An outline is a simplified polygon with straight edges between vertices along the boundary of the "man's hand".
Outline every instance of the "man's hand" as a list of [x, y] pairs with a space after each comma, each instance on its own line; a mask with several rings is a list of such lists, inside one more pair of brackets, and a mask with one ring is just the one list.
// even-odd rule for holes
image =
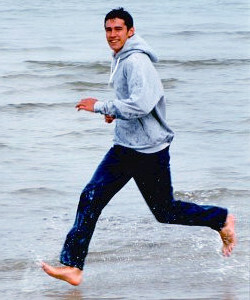
[[114, 121], [115, 117], [110, 115], [105, 115], [105, 122], [108, 123], [112, 123]]
[[78, 111], [83, 110], [87, 111], [94, 112], [94, 105], [98, 100], [94, 98], [87, 98], [83, 99], [79, 102], [77, 103], [76, 107]]

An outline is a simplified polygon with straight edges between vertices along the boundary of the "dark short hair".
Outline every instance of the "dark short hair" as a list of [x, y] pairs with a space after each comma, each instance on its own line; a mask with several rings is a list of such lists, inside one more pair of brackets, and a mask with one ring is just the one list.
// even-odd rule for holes
[[105, 17], [104, 22], [104, 26], [105, 28], [106, 21], [110, 19], [114, 19], [116, 18], [123, 19], [128, 30], [133, 27], [133, 19], [131, 15], [125, 10], [123, 9], [125, 8], [119, 7], [121, 8], [114, 9], [109, 12]]

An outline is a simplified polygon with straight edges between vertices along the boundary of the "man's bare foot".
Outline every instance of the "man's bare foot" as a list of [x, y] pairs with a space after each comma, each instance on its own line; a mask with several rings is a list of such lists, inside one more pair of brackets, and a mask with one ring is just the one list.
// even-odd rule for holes
[[229, 214], [227, 217], [224, 227], [219, 231], [219, 233], [221, 237], [223, 243], [222, 252], [224, 256], [229, 257], [231, 254], [233, 249], [236, 244], [236, 237], [234, 228], [235, 218], [232, 214]]
[[68, 266], [58, 267], [53, 267], [49, 265], [44, 262], [42, 262], [41, 265], [42, 268], [48, 275], [57, 279], [63, 280], [71, 284], [72, 285], [76, 286], [80, 284], [82, 280], [82, 275], [83, 271], [77, 268]]

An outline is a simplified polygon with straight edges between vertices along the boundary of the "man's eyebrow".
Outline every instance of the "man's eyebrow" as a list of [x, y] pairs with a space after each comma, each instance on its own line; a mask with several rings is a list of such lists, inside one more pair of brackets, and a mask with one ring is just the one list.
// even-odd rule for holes
[[[124, 27], [120, 26], [117, 26], [113, 27], [115, 29], [122, 29]], [[108, 30], [112, 29], [112, 27], [106, 27], [105, 26], [106, 31], [108, 28]]]

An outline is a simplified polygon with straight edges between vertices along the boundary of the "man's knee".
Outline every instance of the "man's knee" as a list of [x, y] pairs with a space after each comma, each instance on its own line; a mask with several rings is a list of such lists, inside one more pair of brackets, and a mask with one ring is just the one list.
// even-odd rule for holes
[[170, 202], [169, 205], [164, 206], [166, 207], [161, 207], [157, 209], [152, 209], [152, 213], [153, 213], [156, 219], [159, 223], [172, 224], [176, 223], [176, 214], [173, 208], [173, 202]]
[[154, 216], [159, 223], [167, 223], [167, 222], [165, 214], [159, 213], [154, 213]]
[[84, 189], [81, 194], [80, 196], [80, 200], [79, 205], [82, 209], [83, 208], [87, 206], [94, 200], [96, 191], [96, 187], [92, 184], [88, 184]]

